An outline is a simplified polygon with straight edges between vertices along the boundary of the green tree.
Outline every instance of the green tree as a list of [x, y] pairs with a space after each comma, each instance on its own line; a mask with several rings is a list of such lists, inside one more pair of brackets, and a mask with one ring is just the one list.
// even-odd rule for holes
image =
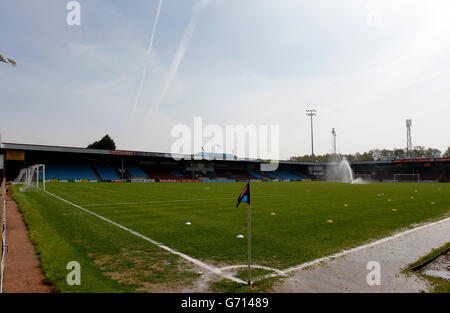
[[420, 157], [424, 156], [426, 151], [424, 146], [414, 146], [412, 151], [411, 152], [411, 156], [414, 157]]
[[426, 156], [433, 157], [440, 157], [441, 153], [441, 151], [437, 149], [433, 148], [428, 148], [427, 150], [426, 148], [425, 154]]
[[406, 156], [406, 154], [405, 149], [395, 149], [394, 148], [393, 153], [396, 158], [402, 158]]
[[450, 157], [450, 145], [445, 152], [444, 151], [443, 157]]
[[103, 137], [103, 138], [88, 145], [87, 148], [92, 149], [98, 149], [111, 150], [115, 150], [116, 148], [116, 146], [114, 141], [108, 134]]

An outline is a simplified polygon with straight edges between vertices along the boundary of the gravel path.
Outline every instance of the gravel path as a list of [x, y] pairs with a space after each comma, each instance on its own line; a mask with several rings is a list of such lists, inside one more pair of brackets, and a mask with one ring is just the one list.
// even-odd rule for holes
[[4, 291], [7, 293], [45, 293], [52, 292], [52, 288], [44, 282], [44, 278], [37, 255], [36, 255], [34, 247], [29, 239], [27, 230], [17, 205], [8, 192], [7, 194], [7, 233], [6, 235], [8, 247], [5, 260], [5, 272]]
[[[339, 258], [334, 259], [312, 267], [295, 272], [288, 278], [274, 287], [274, 292], [414, 292], [427, 291], [431, 288], [428, 283], [414, 275], [405, 275], [400, 272], [409, 264], [428, 254], [432, 249], [441, 247], [450, 240], [450, 219], [446, 219], [444, 222], [429, 226], [369, 248], [363, 249]], [[372, 269], [368, 270], [367, 266], [369, 261], [377, 261], [380, 265], [380, 285], [369, 286], [367, 282], [367, 276]]]

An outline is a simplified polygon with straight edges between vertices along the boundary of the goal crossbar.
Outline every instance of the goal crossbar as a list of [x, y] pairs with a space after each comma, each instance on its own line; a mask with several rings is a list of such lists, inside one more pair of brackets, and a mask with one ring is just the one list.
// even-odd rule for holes
[[45, 192], [45, 186], [46, 182], [45, 175], [45, 164], [36, 164], [23, 169], [22, 169], [19, 174], [16, 178], [12, 183], [19, 184], [23, 184], [23, 187], [21, 188], [22, 192], [31, 187], [35, 187], [40, 189], [39, 182], [42, 181], [42, 188]]

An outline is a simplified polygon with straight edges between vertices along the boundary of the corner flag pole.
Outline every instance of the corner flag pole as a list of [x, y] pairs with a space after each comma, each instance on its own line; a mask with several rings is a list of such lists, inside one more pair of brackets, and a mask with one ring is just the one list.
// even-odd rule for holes
[[251, 283], [251, 206], [252, 205], [248, 204], [248, 285], [252, 284]]

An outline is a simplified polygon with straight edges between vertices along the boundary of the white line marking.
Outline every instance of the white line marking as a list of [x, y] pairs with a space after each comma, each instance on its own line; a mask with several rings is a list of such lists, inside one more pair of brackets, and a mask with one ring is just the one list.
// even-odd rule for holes
[[205, 269], [218, 275], [238, 283], [247, 284], [247, 282], [233, 276], [226, 274], [222, 273], [220, 269], [202, 262], [178, 251], [171, 248], [161, 243], [143, 235], [133, 230], [115, 222], [95, 213], [84, 208], [47, 191], [45, 192], [58, 199], [80, 209], [105, 221], [117, 227], [129, 232], [134, 235], [143, 239], [171, 253], [179, 256]]
[[[373, 247], [386, 242], [403, 236], [416, 231], [445, 222], [450, 221], [450, 217], [438, 221], [429, 223], [382, 239], [363, 245], [328, 256], [324, 257], [282, 270], [276, 270], [276, 273], [264, 275], [253, 281], [253, 282], [268, 278], [277, 276], [300, 270], [306, 267], [318, 264], [325, 261], [340, 257], [368, 248]], [[222, 271], [227, 269], [241, 267], [241, 265], [231, 266], [220, 268], [216, 268], [175, 250], [130, 229], [82, 207], [53, 194], [45, 190], [45, 192], [86, 212], [114, 225], [152, 243], [167, 251], [180, 256], [189, 261], [214, 273], [223, 277], [242, 284], [247, 284], [247, 282], [233, 276], [222, 273]], [[275, 271], [275, 269], [267, 267], [266, 269], [273, 270]]]
[[93, 187], [82, 185], [77, 186], [79, 187], [86, 188], [96, 190], [102, 191], [109, 192], [117, 193], [117, 191], [106, 189]]
[[[277, 273], [277, 275], [286, 276], [286, 275], [283, 271], [278, 269], [260, 265], [254, 264], [252, 264], [251, 267], [254, 268], [258, 268], [263, 269]], [[220, 269], [222, 272], [228, 270], [240, 268], [246, 268], [249, 266], [247, 265], [231, 265], [233, 266], [229, 266], [223, 267]]]
[[[285, 274], [303, 269], [306, 267], [314, 265], [350, 254], [358, 251], [376, 246], [386, 242], [425, 228], [450, 221], [450, 217], [438, 221], [429, 223], [406, 231], [398, 233], [394, 235], [363, 245], [348, 250], [344, 250], [338, 253], [325, 257], [320, 258], [295, 266], [285, 269], [280, 271]], [[261, 276], [258, 280], [277, 276], [280, 274], [274, 273]]]
[[[140, 204], [164, 203], [179, 202], [187, 202], [206, 201], [227, 200], [236, 200], [236, 198], [201, 198], [199, 199], [186, 199], [164, 200], [145, 201], [141, 202], [131, 202], [113, 203], [83, 204], [84, 207], [103, 206], [129, 205]], [[288, 195], [275, 195], [271, 196], [262, 196], [258, 197], [258, 199], [263, 198], [270, 198], [285, 197]]]
[[450, 217], [434, 222], [421, 226], [402, 232], [396, 234], [367, 244], [363, 245], [347, 250], [342, 251], [338, 253], [325, 257], [320, 258], [309, 262], [304, 263], [300, 265], [281, 270], [285, 273], [287, 273], [305, 268], [305, 267], [317, 264], [321, 262], [340, 257], [359, 251], [364, 249], [373, 247], [394, 239], [396, 239], [403, 236], [419, 230], [445, 222], [450, 221]]

